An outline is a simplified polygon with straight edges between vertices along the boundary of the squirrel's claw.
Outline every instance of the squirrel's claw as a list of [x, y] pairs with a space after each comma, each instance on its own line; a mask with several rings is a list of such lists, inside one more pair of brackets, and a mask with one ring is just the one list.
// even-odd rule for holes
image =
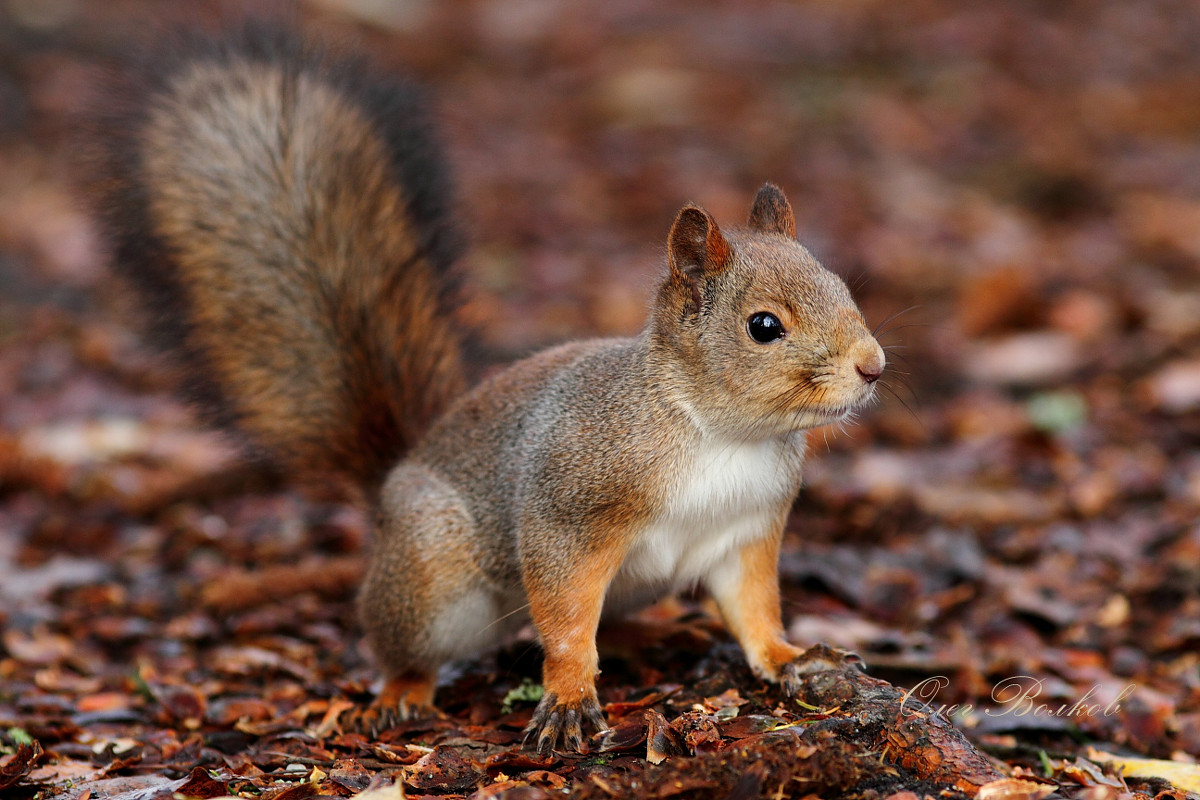
[[353, 709], [344, 713], [339, 721], [344, 728], [376, 738], [386, 731], [405, 721], [435, 716], [437, 712], [431, 707], [418, 707], [405, 704], [396, 705], [384, 704], [377, 701], [366, 708]]
[[540, 755], [547, 755], [561, 743], [563, 750], [578, 752], [582, 751], [584, 735], [583, 730], [585, 722], [597, 732], [607, 730], [608, 726], [597, 698], [593, 695], [575, 703], [559, 702], [557, 695], [548, 692], [542, 698], [524, 732], [523, 744], [526, 748], [533, 746]]
[[403, 722], [416, 719], [426, 719], [445, 716], [433, 704], [436, 682], [436, 678], [430, 674], [413, 671], [390, 677], [368, 709], [356, 713], [352, 724], [358, 731], [377, 737], [383, 732]]
[[805, 651], [797, 658], [781, 667], [778, 681], [787, 696], [793, 696], [798, 693], [804, 676], [824, 671], [845, 669], [853, 667], [861, 671], [865, 670], [865, 662], [858, 654], [821, 644], [817, 644]]

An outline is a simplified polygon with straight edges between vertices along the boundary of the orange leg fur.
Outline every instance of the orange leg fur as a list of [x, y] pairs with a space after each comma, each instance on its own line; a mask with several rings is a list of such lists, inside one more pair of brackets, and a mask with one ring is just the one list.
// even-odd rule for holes
[[412, 671], [389, 679], [370, 707], [355, 714], [350, 721], [350, 727], [375, 736], [402, 721], [427, 716], [433, 716], [439, 713], [433, 704], [436, 685], [436, 675]]
[[538, 631], [545, 653], [543, 669], [543, 696], [525, 732], [525, 744], [535, 744], [539, 752], [546, 753], [562, 744], [566, 749], [578, 751], [582, 746], [584, 722], [600, 731], [607, 727], [595, 690], [598, 662], [596, 633], [607, 588], [622, 560], [621, 555], [610, 548], [603, 548], [583, 556], [564, 573], [560, 569], [544, 579], [536, 566], [527, 570], [526, 587], [531, 618]]
[[742, 546], [736, 564], [710, 577], [709, 587], [731, 632], [740, 642], [755, 673], [768, 680], [779, 683], [790, 696], [799, 690], [802, 675], [841, 667], [849, 663], [862, 663], [858, 656], [821, 645], [803, 651], [785, 640], [781, 619], [781, 604], [778, 583], [778, 557], [782, 531], [782, 522], [778, 532]]
[[778, 558], [781, 536], [779, 532], [745, 544], [739, 551], [737, 562], [710, 579], [709, 588], [730, 631], [742, 646], [751, 667], [760, 677], [773, 681], [779, 681], [783, 667], [799, 658], [803, 651], [786, 641], [781, 620], [781, 604], [778, 580]]
[[376, 702], [383, 706], [400, 709], [402, 715], [407, 711], [413, 713], [427, 712], [432, 709], [436, 685], [436, 676], [413, 672], [409, 672], [387, 680]]

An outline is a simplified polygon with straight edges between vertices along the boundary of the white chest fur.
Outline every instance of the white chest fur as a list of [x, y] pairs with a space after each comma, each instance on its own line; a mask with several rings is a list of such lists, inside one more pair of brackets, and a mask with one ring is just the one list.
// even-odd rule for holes
[[792, 501], [799, 486], [805, 439], [802, 432], [784, 438], [758, 442], [703, 440], [681, 457], [675, 473], [680, 477], [668, 495], [663, 510], [635, 541], [609, 591], [607, 608], [620, 611], [650, 602], [667, 592], [697, 583], [732, 556], [738, 545], [770, 533]]

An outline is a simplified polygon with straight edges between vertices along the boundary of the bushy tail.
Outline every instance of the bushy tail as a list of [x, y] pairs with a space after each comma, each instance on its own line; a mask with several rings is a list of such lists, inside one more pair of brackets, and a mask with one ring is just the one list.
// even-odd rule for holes
[[95, 180], [90, 189], [97, 213], [111, 236], [117, 268], [139, 288], [151, 313], [153, 333], [182, 369], [183, 390], [217, 423], [241, 431], [256, 448], [292, 474], [309, 477], [341, 472], [370, 491], [464, 385], [454, 285], [448, 273], [460, 247], [450, 220], [446, 167], [431, 133], [423, 101], [413, 87], [373, 75], [360, 62], [331, 54], [280, 28], [250, 25], [233, 37], [189, 40], [127, 77], [122, 88], [106, 96], [98, 121]]

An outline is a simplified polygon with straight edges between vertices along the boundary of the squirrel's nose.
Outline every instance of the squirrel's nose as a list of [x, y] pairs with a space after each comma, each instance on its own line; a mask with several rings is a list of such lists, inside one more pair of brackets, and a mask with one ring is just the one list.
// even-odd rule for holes
[[867, 365], [861, 364], [856, 364], [856, 371], [866, 383], [873, 383], [882, 375], [882, 366], [878, 364], [872, 363]]
[[862, 348], [868, 351], [861, 354], [855, 361], [856, 371], [863, 381], [869, 384], [878, 380], [882, 374], [885, 364], [884, 353], [877, 343], [871, 341], [872, 347]]

